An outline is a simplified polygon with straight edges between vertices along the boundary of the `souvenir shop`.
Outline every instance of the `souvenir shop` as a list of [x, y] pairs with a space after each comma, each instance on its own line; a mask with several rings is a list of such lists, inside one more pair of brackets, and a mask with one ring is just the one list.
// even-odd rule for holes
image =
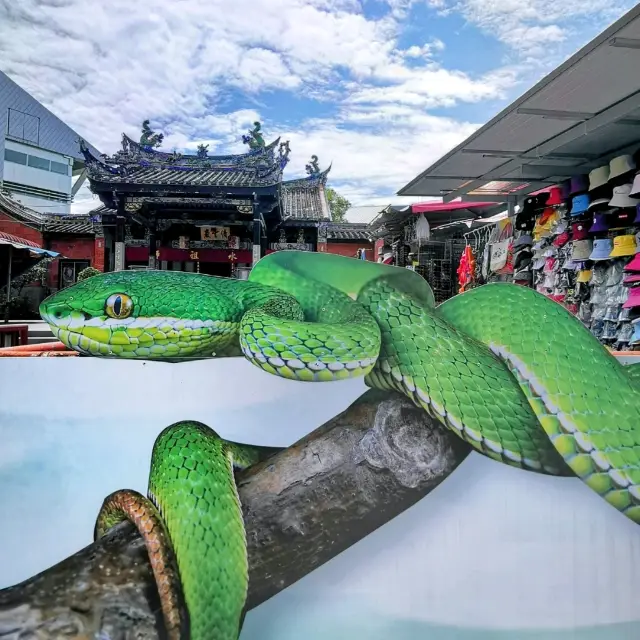
[[484, 236], [468, 234], [466, 245], [458, 267], [459, 292], [487, 282], [506, 281], [533, 288], [563, 305], [581, 320], [602, 343], [616, 351], [640, 351], [640, 153], [614, 157], [608, 164], [595, 168], [587, 175], [578, 175], [546, 190], [528, 195], [515, 215], [483, 231]]

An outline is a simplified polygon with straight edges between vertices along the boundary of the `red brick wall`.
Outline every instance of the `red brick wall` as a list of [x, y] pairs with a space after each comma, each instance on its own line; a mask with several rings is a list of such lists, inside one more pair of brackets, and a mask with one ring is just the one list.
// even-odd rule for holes
[[358, 248], [366, 248], [366, 256], [367, 260], [372, 260], [374, 259], [372, 243], [361, 241], [360, 242], [350, 243], [343, 243], [327, 242], [327, 251], [325, 252], [350, 257], [356, 257]]
[[[104, 270], [104, 238], [99, 238], [102, 242], [102, 269], [94, 264], [95, 258], [96, 239], [92, 236], [68, 235], [57, 234], [54, 236], [50, 236], [48, 240], [48, 248], [61, 254], [60, 259], [88, 260], [90, 265], [100, 270]], [[51, 264], [49, 271], [49, 287], [58, 288], [59, 260], [54, 260]]]
[[94, 260], [91, 266], [92, 266], [102, 272], [104, 272], [105, 268], [105, 239], [102, 237], [96, 237], [94, 241]]
[[41, 247], [43, 246], [43, 242], [42, 233], [15, 220], [4, 213], [0, 211], [0, 231], [11, 234], [36, 243]]

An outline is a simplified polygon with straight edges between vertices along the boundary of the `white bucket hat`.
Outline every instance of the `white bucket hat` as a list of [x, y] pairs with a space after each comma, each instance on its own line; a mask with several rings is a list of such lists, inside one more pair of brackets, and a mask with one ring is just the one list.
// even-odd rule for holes
[[589, 191], [592, 191], [604, 185], [608, 182], [610, 175], [610, 169], [609, 165], [605, 165], [592, 170], [589, 174]]
[[607, 198], [602, 198], [594, 200], [590, 203], [588, 209], [590, 210], [596, 207], [598, 207], [604, 205], [609, 205], [609, 199]]
[[632, 156], [628, 154], [613, 158], [609, 164], [610, 171], [609, 180], [613, 179], [636, 169], [636, 166]]
[[631, 191], [629, 195], [640, 198], [640, 172], [636, 174], [636, 175], [633, 182]]
[[637, 201], [629, 196], [633, 185], [630, 183], [613, 188], [613, 197], [609, 202], [609, 206], [623, 208], [632, 207], [636, 207]]

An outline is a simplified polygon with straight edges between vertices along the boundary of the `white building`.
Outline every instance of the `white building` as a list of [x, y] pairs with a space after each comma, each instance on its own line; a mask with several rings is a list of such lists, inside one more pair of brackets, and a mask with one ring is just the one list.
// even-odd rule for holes
[[[79, 135], [4, 74], [0, 71], [0, 187], [26, 206], [39, 212], [53, 214], [68, 214], [73, 197], [84, 180], [84, 160], [78, 143]], [[90, 146], [93, 153], [99, 155], [98, 151]]]

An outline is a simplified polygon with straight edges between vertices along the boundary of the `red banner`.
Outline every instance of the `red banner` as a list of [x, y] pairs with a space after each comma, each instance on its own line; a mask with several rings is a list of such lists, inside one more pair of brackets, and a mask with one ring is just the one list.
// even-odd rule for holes
[[[234, 249], [182, 249], [162, 247], [158, 250], [157, 259], [163, 261], [173, 261], [180, 262], [193, 261], [223, 263], [228, 263], [232, 261], [228, 258], [231, 254], [235, 255], [234, 262], [251, 264], [252, 260], [252, 255], [251, 251]], [[126, 260], [139, 262], [148, 260], [148, 247], [127, 247], [125, 254]]]

